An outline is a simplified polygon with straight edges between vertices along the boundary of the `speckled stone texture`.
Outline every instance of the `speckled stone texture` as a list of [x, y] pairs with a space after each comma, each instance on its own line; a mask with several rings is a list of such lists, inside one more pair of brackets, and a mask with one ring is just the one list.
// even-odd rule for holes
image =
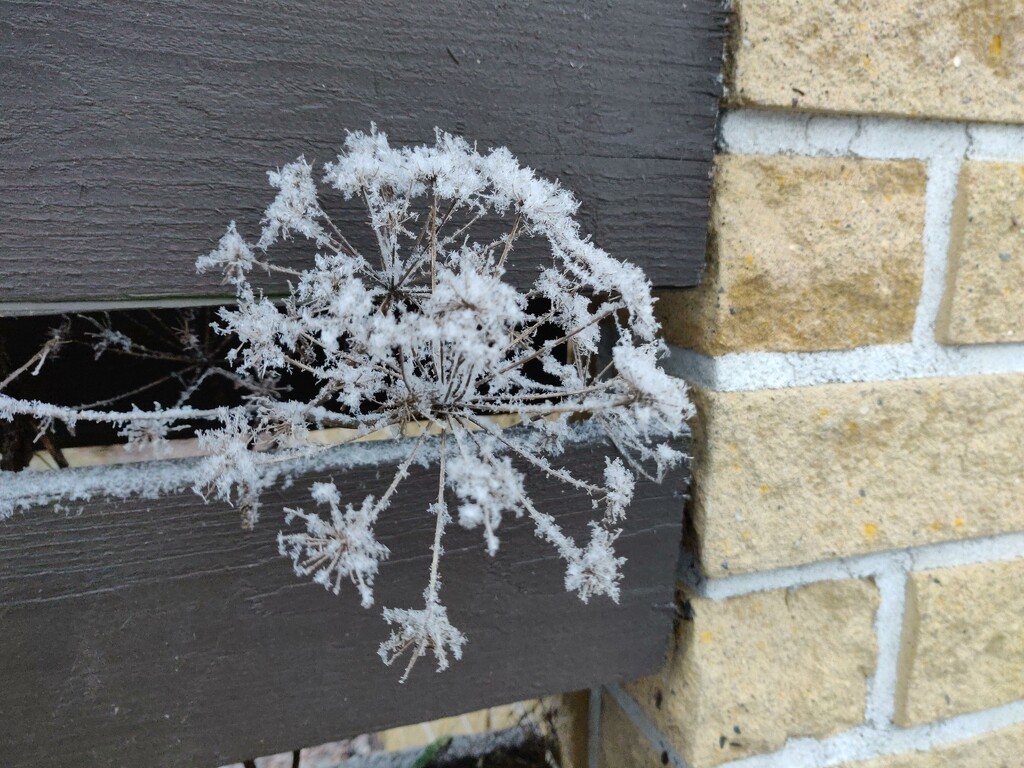
[[661, 755], [655, 751], [649, 741], [636, 727], [611, 696], [605, 693], [602, 700], [600, 732], [601, 736], [599, 768], [663, 768], [667, 761], [663, 761]]
[[732, 103], [836, 112], [1024, 123], [1024, 3], [1015, 0], [791, 0], [735, 0], [730, 87]]
[[964, 344], [1024, 341], [1024, 164], [967, 161], [962, 168], [952, 227], [946, 288], [937, 327], [938, 340], [949, 344]]
[[873, 626], [879, 591], [871, 582], [851, 580], [839, 582], [823, 582], [797, 589], [756, 593], [721, 601], [690, 599], [686, 605], [688, 619], [680, 622], [670, 660], [661, 672], [628, 686], [636, 700], [692, 768], [706, 768], [751, 755], [776, 751], [791, 737], [825, 737], [863, 722], [868, 679], [874, 671], [877, 649]]
[[892, 162], [838, 158], [726, 155], [717, 157], [708, 264], [704, 282], [699, 288], [660, 292], [657, 311], [669, 342], [713, 355], [746, 350], [797, 351], [846, 349], [866, 345], [909, 341], [921, 288], [926, 173], [924, 164], [916, 161]]
[[1024, 697], [1024, 560], [929, 571], [913, 574], [909, 584], [896, 720], [903, 725], [918, 724], [999, 706]]
[[830, 385], [744, 393], [694, 392], [699, 414], [694, 435], [694, 498], [691, 509], [703, 569], [710, 577], [787, 566], [837, 557], [1024, 530], [1024, 373]]

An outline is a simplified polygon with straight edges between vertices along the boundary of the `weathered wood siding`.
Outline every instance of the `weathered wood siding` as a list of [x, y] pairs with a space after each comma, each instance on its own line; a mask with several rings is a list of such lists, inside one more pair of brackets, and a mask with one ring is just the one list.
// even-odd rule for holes
[[[469, 635], [464, 660], [438, 675], [430, 658], [421, 659], [407, 684], [398, 685], [401, 669], [383, 667], [374, 652], [388, 631], [380, 617], [381, 606], [414, 607], [421, 603], [428, 572], [433, 524], [425, 509], [436, 492], [436, 470], [416, 468], [377, 530], [392, 554], [380, 571], [375, 609], [361, 610], [353, 588], [338, 597], [293, 575], [290, 562], [277, 554], [275, 539], [284, 506], [309, 506], [308, 477], [269, 497], [257, 530], [243, 534], [236, 511], [221, 505], [205, 506], [190, 492], [156, 502], [89, 503], [67, 516], [43, 508], [0, 523], [0, 764], [6, 768], [124, 768], [203, 768], [373, 730], [652, 672], [662, 661], [673, 617], [673, 581], [679, 543], [685, 472], [660, 485], [641, 482], [618, 551], [627, 557], [620, 604], [596, 597], [587, 606], [563, 589], [564, 565], [525, 521], [507, 521], [500, 529], [502, 545], [495, 559], [487, 557], [480, 532], [452, 527], [444, 542], [443, 593], [453, 622]], [[587, 500], [534, 474], [529, 481], [538, 506], [555, 514], [568, 531], [581, 537], [594, 513]], [[366, 466], [333, 474], [347, 498], [358, 498], [387, 481], [387, 468]], [[592, 444], [571, 448], [564, 464], [602, 471], [606, 447]]]
[[[209, 250], [231, 218], [250, 234], [270, 196], [264, 172], [300, 155], [321, 162], [334, 157], [347, 129], [366, 129], [372, 120], [398, 142], [431, 141], [435, 125], [476, 140], [482, 147], [506, 145], [524, 161], [566, 183], [581, 199], [583, 224], [608, 251], [644, 265], [657, 285], [692, 285], [698, 280], [703, 256], [724, 15], [721, 0], [631, 0], [627, 2], [448, 0], [442, 2], [352, 1], [145, 0], [59, 3], [5, 0], [0, 9], [0, 307], [81, 300], [159, 300], [169, 296], [207, 296], [223, 292], [214, 277], [193, 274], [194, 257]], [[519, 274], [532, 273], [534, 264], [526, 253], [514, 265]]]

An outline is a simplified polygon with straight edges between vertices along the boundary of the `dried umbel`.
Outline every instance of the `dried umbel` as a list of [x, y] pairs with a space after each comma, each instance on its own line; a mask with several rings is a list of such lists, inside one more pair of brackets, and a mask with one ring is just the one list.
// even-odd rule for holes
[[[237, 307], [221, 310], [216, 331], [234, 341], [227, 360], [251, 393], [243, 406], [204, 411], [189, 408], [186, 397], [172, 409], [124, 412], [64, 409], [0, 397], [0, 417], [29, 412], [40, 419], [107, 420], [132, 441], [158, 442], [168, 430], [202, 419], [220, 426], [198, 432], [208, 455], [195, 469], [194, 488], [204, 496], [241, 505], [247, 526], [256, 523], [260, 492], [277, 476], [265, 469], [286, 457], [307, 455], [322, 449], [311, 435], [326, 427], [354, 427], [356, 437], [384, 430], [407, 435], [408, 452], [381, 493], [345, 503], [342, 488], [318, 482], [312, 498], [326, 513], [290, 509], [278, 545], [299, 576], [310, 578], [336, 593], [351, 581], [366, 607], [372, 604], [374, 579], [389, 550], [374, 537], [374, 528], [414, 464], [437, 458], [437, 495], [428, 510], [436, 522], [423, 608], [385, 608], [384, 617], [395, 629], [379, 652], [387, 664], [408, 652], [408, 671], [419, 656], [433, 652], [440, 670], [461, 655], [466, 638], [450, 622], [441, 597], [442, 536], [452, 523], [481, 530], [488, 553], [496, 553], [503, 516], [526, 516], [566, 563], [565, 586], [585, 601], [599, 594], [618, 599], [621, 563], [613, 548], [639, 473], [657, 480], [683, 457], [670, 444], [692, 412], [683, 385], [655, 365], [664, 345], [657, 339], [650, 285], [638, 267], [616, 260], [580, 234], [573, 195], [553, 182], [537, 178], [504, 148], [481, 153], [461, 139], [438, 132], [435, 145], [397, 148], [377, 131], [349, 134], [342, 153], [319, 174], [302, 158], [268, 175], [279, 193], [266, 210], [257, 242], [246, 242], [232, 221], [214, 252], [197, 260], [199, 271], [219, 270], [236, 291]], [[533, 505], [525, 476], [512, 460], [591, 497], [595, 511], [588, 540], [579, 541], [564, 533], [555, 517]], [[622, 457], [607, 461], [601, 482], [586, 480], [556, 462], [579, 415], [586, 415], [617, 448]], [[356, 248], [325, 211], [330, 196], [366, 206], [373, 247]], [[529, 287], [519, 290], [504, 274], [516, 248], [526, 242], [551, 254]], [[309, 242], [309, 263], [301, 270], [275, 263], [270, 253], [287, 238]], [[314, 395], [301, 401], [289, 399], [272, 382], [298, 371], [312, 379]], [[263, 272], [285, 276], [291, 289], [283, 301], [267, 298], [249, 279]], [[132, 341], [106, 333], [96, 344], [130, 346]], [[498, 417], [515, 417], [516, 429], [499, 428]]]

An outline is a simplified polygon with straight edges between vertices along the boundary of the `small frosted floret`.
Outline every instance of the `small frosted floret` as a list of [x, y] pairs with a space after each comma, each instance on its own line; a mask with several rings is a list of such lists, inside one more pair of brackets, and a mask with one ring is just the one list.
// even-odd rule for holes
[[373, 530], [377, 509], [374, 497], [368, 496], [358, 507], [348, 504], [343, 511], [340, 505], [340, 493], [334, 483], [313, 483], [312, 496], [318, 504], [330, 506], [330, 516], [327, 520], [299, 509], [286, 509], [285, 526], [299, 519], [305, 524], [305, 531], [297, 533], [278, 533], [279, 554], [291, 558], [296, 575], [309, 578], [335, 594], [340, 594], [343, 581], [349, 581], [358, 589], [364, 609], [373, 605], [373, 585], [379, 562], [389, 555], [388, 548], [376, 540]]
[[402, 679], [403, 683], [407, 678], [416, 660], [429, 652], [434, 655], [437, 665], [437, 671], [443, 671], [449, 667], [448, 653], [457, 660], [461, 660], [466, 638], [448, 619], [447, 609], [437, 601], [429, 590], [425, 593], [426, 605], [425, 609], [405, 609], [385, 608], [383, 614], [385, 621], [395, 627], [387, 640], [381, 644], [378, 654], [388, 667], [407, 652], [411, 657]]

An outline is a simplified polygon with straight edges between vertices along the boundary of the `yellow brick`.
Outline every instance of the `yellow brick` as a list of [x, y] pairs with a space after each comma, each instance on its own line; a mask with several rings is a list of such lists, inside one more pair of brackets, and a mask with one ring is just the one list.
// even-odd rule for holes
[[925, 167], [917, 161], [892, 162], [836, 158], [725, 155], [717, 157], [709, 261], [703, 285], [694, 289], [660, 292], [657, 310], [669, 342], [714, 355], [743, 350], [799, 351], [846, 348], [909, 341], [922, 282]]
[[840, 768], [1020, 768], [1024, 751], [1024, 726], [1018, 725], [994, 733], [927, 752], [888, 756], [869, 761], [848, 764]]
[[633, 723], [606, 692], [602, 697], [600, 763], [600, 768], [663, 768], [664, 763], [645, 736], [637, 730]]
[[1024, 122], [1024, 5], [1018, 0], [818, 0], [736, 0], [737, 19], [733, 33], [731, 95], [733, 103], [841, 112], [1017, 122]]
[[695, 433], [693, 521], [704, 571], [713, 576], [801, 564], [834, 557], [1024, 530], [1024, 374], [997, 375], [829, 385], [747, 393], [715, 393], [695, 389], [699, 415]]
[[997, 163], [972, 161], [963, 164], [953, 222], [946, 289], [938, 324], [938, 337], [943, 343], [959, 344], [1024, 341], [1024, 164]]
[[945, 718], [962, 713], [992, 708], [1024, 697], [1024, 560], [929, 571], [913, 574], [908, 589], [907, 612], [896, 719], [901, 724], [917, 724]]
[[867, 581], [820, 582], [800, 589], [751, 594], [723, 601], [691, 600], [688, 606], [689, 619], [680, 622], [670, 660], [660, 673], [632, 684], [628, 688], [653, 722], [692, 768], [706, 768], [755, 754], [776, 751], [791, 737], [825, 737], [863, 722], [868, 677], [873, 674], [877, 650], [872, 624], [878, 603], [877, 588]]

